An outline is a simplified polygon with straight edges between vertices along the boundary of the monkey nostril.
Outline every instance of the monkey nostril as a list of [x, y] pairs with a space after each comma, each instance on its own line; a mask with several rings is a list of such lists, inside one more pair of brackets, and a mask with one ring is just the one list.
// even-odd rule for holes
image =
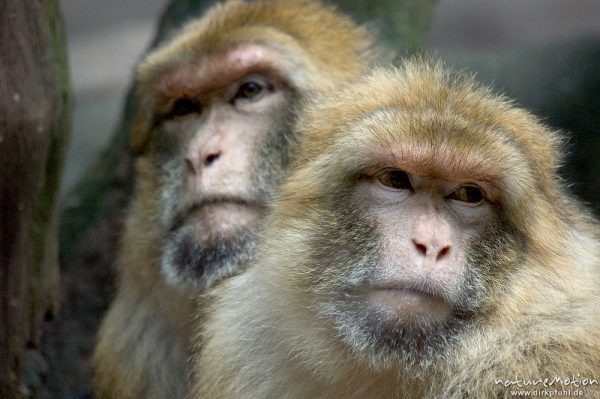
[[445, 246], [447, 247], [442, 248], [439, 252], [436, 258], [436, 260], [440, 260], [448, 255], [450, 251], [450, 247], [449, 246]]
[[211, 154], [206, 157], [204, 161], [204, 166], [209, 166], [220, 157], [220, 153], [214, 153], [216, 154]]
[[419, 243], [413, 239], [413, 243], [419, 253], [425, 256], [427, 255], [427, 247], [424, 245]]

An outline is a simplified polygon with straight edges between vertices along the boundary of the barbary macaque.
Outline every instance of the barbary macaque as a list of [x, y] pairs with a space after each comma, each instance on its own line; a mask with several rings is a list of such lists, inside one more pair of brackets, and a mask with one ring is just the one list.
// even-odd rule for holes
[[118, 261], [120, 275], [117, 295], [101, 327], [94, 357], [94, 391], [97, 398], [183, 398], [188, 390], [193, 317], [198, 295], [220, 279], [234, 273], [252, 257], [256, 236], [282, 174], [292, 159], [297, 140], [291, 129], [297, 106], [307, 94], [321, 93], [337, 88], [342, 81], [360, 76], [380, 56], [371, 33], [334, 9], [314, 1], [230, 1], [213, 7], [202, 17], [189, 23], [159, 48], [146, 56], [137, 69], [139, 110], [131, 131], [131, 146], [139, 155], [136, 166], [136, 192], [128, 216]]
[[488, 398], [511, 397], [511, 391], [580, 390], [588, 397], [600, 397], [600, 231], [598, 222], [569, 194], [557, 172], [562, 160], [561, 136], [542, 124], [536, 117], [464, 76], [455, 75], [436, 62], [410, 59], [397, 68], [379, 68], [357, 82], [353, 82], [308, 105], [298, 118], [297, 134], [302, 137], [301, 148], [269, 216], [254, 259], [245, 271], [219, 284], [208, 295], [211, 302], [202, 325], [201, 342], [203, 348], [196, 360], [197, 378], [193, 398], [330, 398]]

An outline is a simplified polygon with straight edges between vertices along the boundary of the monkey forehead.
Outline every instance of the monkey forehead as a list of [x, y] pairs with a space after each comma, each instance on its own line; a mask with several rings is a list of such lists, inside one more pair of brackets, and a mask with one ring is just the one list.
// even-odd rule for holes
[[277, 52], [275, 59], [286, 57], [294, 67], [286, 71], [286, 75], [300, 80], [304, 68], [305, 75], [318, 81], [315, 85], [325, 84], [355, 76], [364, 69], [366, 65], [372, 61], [376, 53], [371, 36], [367, 30], [354, 24], [351, 20], [331, 7], [322, 5], [314, 1], [260, 1], [249, 3], [234, 1], [212, 7], [203, 17], [188, 24], [160, 48], [147, 56], [138, 68], [138, 79], [140, 83], [154, 80], [157, 74], [177, 64], [194, 62], [209, 54], [221, 53], [225, 50], [245, 44], [254, 44], [268, 47]]
[[[453, 74], [441, 64], [419, 59], [407, 60], [398, 68], [377, 68], [364, 78], [345, 86], [340, 90], [314, 102], [307, 107], [299, 120], [298, 129], [306, 134], [302, 157], [315, 158], [327, 148], [339, 141], [339, 146], [343, 147], [343, 141], [353, 140], [361, 146], [372, 145], [377, 140], [388, 146], [394, 142], [413, 148], [412, 154], [419, 154], [419, 158], [429, 160], [449, 158], [454, 159], [453, 164], [466, 169], [478, 169], [486, 173], [482, 166], [495, 164], [502, 174], [517, 171], [528, 171], [536, 175], [536, 179], [549, 186], [553, 185], [555, 174], [560, 161], [560, 138], [529, 113], [516, 107], [508, 100], [475, 83], [472, 78]], [[370, 125], [370, 134], [366, 134], [357, 127]], [[427, 147], [431, 149], [429, 156], [421, 152]], [[481, 162], [484, 155], [489, 162]], [[515, 156], [521, 160], [516, 163]]]
[[[531, 168], [522, 149], [505, 130], [493, 127], [475, 124], [457, 115], [432, 112], [427, 110], [407, 111], [391, 108], [383, 108], [370, 113], [360, 120], [334, 145], [338, 148], [352, 148], [358, 167], [396, 167], [416, 174], [442, 178], [455, 181], [469, 180], [496, 181], [517, 171], [521, 175]], [[355, 145], [350, 147], [348, 141], [359, 141], [361, 137], [367, 137], [368, 141], [359, 146]]]
[[[178, 64], [164, 69], [157, 79], [150, 82], [154, 86], [154, 90], [159, 96], [170, 97], [177, 97], [185, 95], [193, 97], [222, 88], [250, 74], [265, 74], [282, 83], [289, 83], [289, 79], [285, 79], [285, 71], [293, 68], [290, 62], [280, 57], [271, 49], [259, 45], [247, 44], [202, 57], [200, 62]], [[303, 79], [303, 72], [297, 73], [297, 79]]]
[[414, 175], [431, 177], [458, 183], [476, 183], [484, 186], [490, 200], [500, 200], [503, 193], [509, 193], [514, 198], [526, 198], [535, 188], [536, 181], [528, 158], [510, 136], [503, 130], [480, 126], [469, 126], [468, 122], [454, 116], [435, 115], [427, 112], [420, 113], [406, 112], [395, 109], [381, 109], [369, 114], [357, 122], [335, 141], [323, 157], [329, 160], [320, 163], [327, 170], [343, 170], [356, 176], [372, 176], [384, 169], [400, 169]]

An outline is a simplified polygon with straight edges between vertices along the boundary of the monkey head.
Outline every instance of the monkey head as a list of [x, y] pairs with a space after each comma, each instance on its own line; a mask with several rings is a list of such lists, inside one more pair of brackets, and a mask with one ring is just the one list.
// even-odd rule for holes
[[255, 245], [255, 237], [282, 174], [289, 163], [296, 138], [290, 129], [295, 113], [295, 106], [304, 93], [325, 91], [363, 70], [372, 46], [370, 35], [333, 9], [311, 1], [288, 2], [282, 1], [245, 2], [230, 1], [214, 7], [200, 19], [190, 23], [145, 58], [139, 67], [137, 75], [139, 107], [132, 129], [131, 145], [140, 155], [138, 165], [138, 197], [142, 203], [137, 213], [150, 224], [145, 228], [156, 232], [148, 244], [155, 247], [163, 275], [171, 285], [204, 290], [219, 278], [232, 273], [252, 255]]
[[452, 79], [439, 64], [409, 61], [398, 69], [381, 69], [308, 107], [300, 119], [299, 129], [304, 140], [297, 167], [283, 186], [265, 242], [265, 250], [256, 263], [257, 273], [268, 273], [271, 288], [292, 307], [305, 304], [303, 312], [285, 311], [324, 324], [328, 332], [317, 352], [339, 350], [339, 345], [328, 341], [339, 340], [370, 368], [381, 369], [391, 365], [423, 369], [449, 355], [456, 343], [476, 327], [501, 320], [502, 307], [512, 303], [509, 294], [525, 265], [541, 279], [547, 272], [539, 261], [560, 246], [564, 218], [556, 204], [562, 202], [556, 175], [559, 155], [559, 139], [532, 116], [466, 78]]

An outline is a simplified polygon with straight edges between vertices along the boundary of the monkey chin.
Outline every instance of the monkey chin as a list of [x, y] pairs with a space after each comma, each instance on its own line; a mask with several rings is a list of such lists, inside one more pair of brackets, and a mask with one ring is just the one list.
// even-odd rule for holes
[[163, 276], [169, 285], [188, 292], [193, 295], [204, 291], [211, 287], [216, 281], [233, 274], [252, 258], [256, 244], [256, 232], [264, 213], [261, 207], [247, 204], [235, 203], [211, 203], [191, 210], [169, 232], [163, 242], [161, 258], [161, 268]]
[[438, 295], [412, 288], [392, 286], [377, 287], [364, 287], [351, 293], [346, 290], [344, 297], [333, 302], [328, 314], [334, 317], [334, 324], [345, 342], [352, 348], [358, 356], [366, 361], [368, 366], [376, 370], [394, 367], [413, 372], [424, 371], [434, 364], [436, 360], [450, 351], [469, 324], [469, 319], [458, 314], [454, 305]]

